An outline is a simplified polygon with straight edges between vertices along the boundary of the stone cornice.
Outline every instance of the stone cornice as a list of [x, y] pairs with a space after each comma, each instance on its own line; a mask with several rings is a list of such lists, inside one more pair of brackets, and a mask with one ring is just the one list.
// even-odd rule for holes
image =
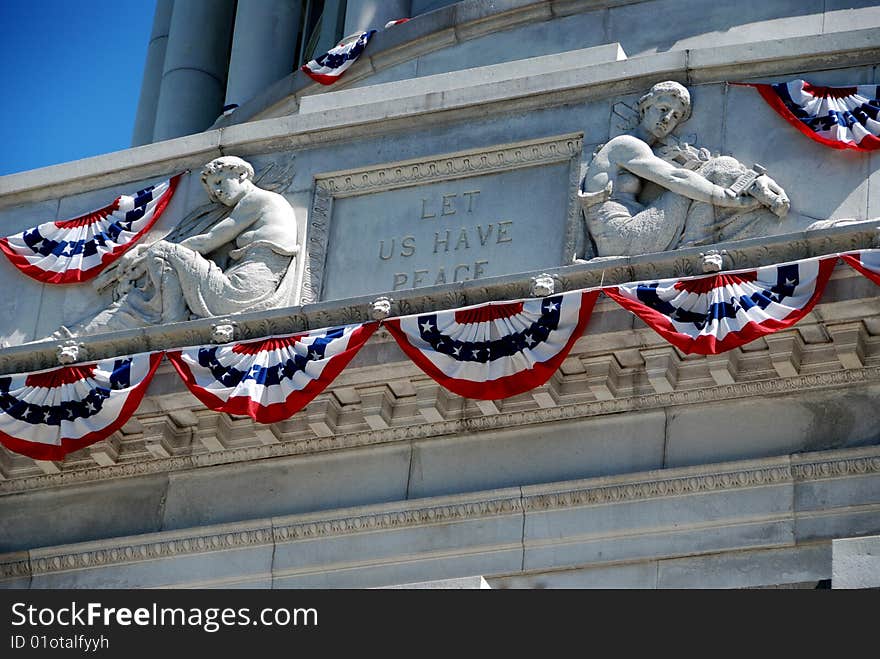
[[386, 510], [352, 516], [329, 516], [312, 514], [313, 521], [299, 521], [301, 516], [289, 518], [288, 524], [279, 519], [273, 520], [276, 542], [294, 541], [372, 531], [383, 531], [436, 524], [443, 524], [480, 518], [522, 514], [522, 502], [518, 492], [508, 491], [508, 496], [495, 496], [485, 499], [473, 499], [468, 495], [453, 498], [449, 503], [425, 507], [409, 507], [401, 509], [395, 504], [387, 506]]
[[[423, 313], [492, 301], [530, 297], [531, 278], [545, 272], [557, 277], [562, 290], [573, 290], [650, 279], [701, 274], [702, 254], [708, 247], [698, 247], [568, 266], [406, 291], [386, 292], [395, 300], [391, 316]], [[863, 224], [715, 244], [712, 249], [726, 250], [724, 270], [744, 269], [847, 251], [872, 248], [876, 245], [878, 219]], [[372, 320], [372, 301], [378, 296], [372, 295], [227, 316], [236, 321], [236, 341]], [[212, 328], [222, 318], [208, 318], [185, 322], [78, 338], [91, 360], [138, 353], [212, 343]], [[59, 341], [45, 339], [0, 350], [0, 375], [38, 370], [57, 366], [56, 349]]]
[[880, 450], [876, 447], [868, 447], [860, 449], [842, 450], [825, 454], [817, 453], [792, 456], [792, 474], [797, 481], [810, 481], [841, 478], [847, 478], [880, 473]]
[[667, 470], [657, 470], [641, 474], [594, 479], [559, 485], [524, 487], [523, 509], [527, 512], [552, 510], [564, 508], [636, 501], [754, 487], [761, 487], [795, 482], [788, 457], [737, 463], [732, 463]]
[[472, 432], [483, 432], [580, 419], [603, 415], [690, 405], [842, 387], [880, 382], [880, 366], [782, 378], [744, 382], [690, 390], [632, 396], [523, 411], [505, 412], [485, 416], [430, 422], [425, 421], [377, 430], [350, 432], [338, 431], [332, 436], [258, 446], [251, 446], [185, 456], [140, 460], [134, 462], [72, 469], [53, 474], [12, 478], [0, 481], [0, 495], [113, 479], [179, 471], [211, 466], [361, 447], [457, 435]]
[[87, 179], [97, 187], [109, 187], [130, 181], [162, 176], [189, 167], [197, 167], [215, 155], [234, 154], [245, 157], [292, 148], [313, 147], [319, 144], [360, 139], [404, 128], [423, 128], [430, 123], [469, 119], [495, 113], [538, 108], [636, 92], [657, 81], [671, 78], [690, 83], [724, 83], [735, 73], [737, 80], [876, 63], [880, 58], [880, 36], [874, 28], [810, 35], [727, 46], [663, 52], [584, 68], [582, 72], [549, 72], [529, 85], [513, 84], [510, 88], [474, 85], [474, 89], [438, 105], [426, 103], [392, 111], [385, 103], [345, 109], [327, 115], [291, 115], [245, 123], [41, 169], [0, 177], [0, 207], [53, 198], [78, 190]]
[[854, 449], [662, 470], [438, 498], [243, 522], [199, 529], [157, 533], [13, 553], [0, 556], [0, 579], [9, 580], [28, 576], [232, 550], [355, 534], [516, 515], [526, 515], [576, 507], [614, 504], [790, 484], [794, 485], [819, 479], [880, 475], [880, 447]]

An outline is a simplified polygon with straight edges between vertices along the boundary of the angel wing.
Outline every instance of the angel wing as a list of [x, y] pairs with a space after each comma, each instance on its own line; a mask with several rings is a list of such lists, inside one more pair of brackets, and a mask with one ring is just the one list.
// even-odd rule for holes
[[[222, 205], [208, 202], [193, 209], [163, 236], [155, 240], [163, 239], [169, 242], [178, 243], [192, 236], [203, 234], [218, 222], [228, 216], [231, 209]], [[292, 181], [294, 157], [290, 157], [283, 164], [271, 163], [256, 176], [254, 182], [261, 188], [281, 193], [289, 187]], [[100, 292], [113, 287], [117, 298], [132, 284], [127, 277], [127, 272], [133, 261], [131, 258], [118, 260], [106, 268], [94, 281], [95, 288]], [[146, 249], [150, 245], [145, 243], [139, 246], [139, 251]], [[220, 258], [225, 261], [225, 254], [220, 254]]]

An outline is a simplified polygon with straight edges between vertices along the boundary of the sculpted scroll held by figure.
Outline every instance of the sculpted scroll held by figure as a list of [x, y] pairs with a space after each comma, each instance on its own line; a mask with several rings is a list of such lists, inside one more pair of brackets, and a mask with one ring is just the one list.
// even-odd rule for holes
[[295, 283], [295, 256], [298, 252], [296, 219], [292, 207], [282, 195], [259, 187], [254, 183], [254, 170], [248, 162], [234, 156], [224, 156], [207, 163], [201, 171], [201, 181], [211, 201], [222, 205], [227, 211], [210, 226], [177, 242], [171, 237], [129, 251], [96, 280], [96, 287], [113, 289], [113, 303], [94, 317], [60, 333], [80, 335], [161, 324], [246, 311], [254, 311], [286, 306], [292, 303]]
[[598, 149], [589, 165], [578, 192], [587, 229], [598, 258], [656, 252], [772, 233], [772, 228], [789, 210], [790, 202], [783, 189], [757, 165], [751, 169], [729, 156], [711, 156], [709, 152], [678, 141], [670, 134], [677, 126], [688, 119], [691, 113], [691, 101], [689, 91], [677, 82], [668, 81], [655, 84], [638, 102], [639, 124], [631, 133], [614, 137]]

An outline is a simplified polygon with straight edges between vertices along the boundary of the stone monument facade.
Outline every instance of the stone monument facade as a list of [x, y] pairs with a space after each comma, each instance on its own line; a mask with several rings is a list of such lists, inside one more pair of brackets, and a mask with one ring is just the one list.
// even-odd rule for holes
[[[333, 85], [321, 86], [299, 70], [303, 32], [316, 27], [281, 3], [186, 3], [162, 0], [157, 8], [135, 136], [136, 149], [0, 178], [0, 213], [7, 236], [82, 216], [120, 196], [180, 174], [180, 183], [160, 218], [94, 280], [60, 285], [33, 280], [0, 256], [0, 282], [17, 293], [0, 299], [0, 381], [65, 365], [77, 367], [127, 355], [247, 341], [630, 283], [731, 272], [879, 248], [878, 155], [817, 143], [788, 124], [751, 85], [806, 80], [816, 88], [866, 89], [880, 85], [880, 16], [873, 2], [755, 0], [716, 7], [676, 0], [620, 2], [372, 2], [324, 3], [330, 17], [308, 41], [330, 48], [345, 34], [377, 28], [361, 58]], [[249, 415], [210, 410], [163, 360], [129, 420], [105, 438], [55, 460], [37, 460], [0, 446], [0, 584], [7, 587], [385, 587], [425, 583], [487, 583], [490, 587], [797, 588], [877, 584], [860, 566], [880, 528], [880, 417], [880, 296], [875, 282], [839, 260], [820, 299], [797, 323], [715, 355], [681, 351], [607, 296], [598, 297], [586, 328], [546, 383], [506, 399], [457, 396], [417, 367], [381, 324], [329, 386], [288, 419], [259, 424]], [[289, 40], [271, 28], [288, 24]]]

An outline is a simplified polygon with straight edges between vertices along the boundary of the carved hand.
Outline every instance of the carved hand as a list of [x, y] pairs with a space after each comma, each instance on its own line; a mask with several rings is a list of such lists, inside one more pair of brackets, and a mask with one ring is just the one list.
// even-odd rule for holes
[[749, 190], [749, 195], [755, 198], [763, 205], [767, 207], [775, 214], [781, 218], [785, 216], [790, 208], [790, 201], [782, 188], [771, 178], [765, 174], [761, 174], [755, 181]]

